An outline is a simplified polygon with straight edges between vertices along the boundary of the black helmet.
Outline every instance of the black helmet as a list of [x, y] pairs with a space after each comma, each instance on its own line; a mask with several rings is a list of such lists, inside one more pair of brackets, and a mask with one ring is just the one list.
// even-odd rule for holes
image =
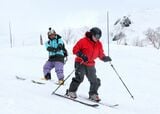
[[103, 35], [102, 34], [101, 30], [97, 27], [94, 27], [90, 29], [91, 34], [97, 38], [97, 39], [101, 39], [99, 38]]

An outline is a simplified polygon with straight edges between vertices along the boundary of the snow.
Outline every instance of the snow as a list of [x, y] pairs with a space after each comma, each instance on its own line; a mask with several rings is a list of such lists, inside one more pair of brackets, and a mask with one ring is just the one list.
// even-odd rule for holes
[[[160, 114], [160, 98], [159, 100], [160, 93], [159, 89], [160, 85], [159, 83], [160, 77], [159, 78], [160, 70], [160, 64], [159, 57], [160, 59], [160, 54], [159, 50], [152, 48], [147, 47], [143, 48], [128, 46], [115, 45], [111, 44], [110, 47], [110, 55], [113, 61], [111, 62], [134, 97], [135, 99], [133, 100], [109, 63], [104, 63], [97, 59], [96, 62], [97, 75], [101, 80], [101, 86], [99, 90], [99, 95], [104, 102], [112, 104], [117, 103], [120, 105], [116, 108], [111, 108], [104, 106], [100, 106], [96, 108], [89, 107], [75, 102], [52, 95], [51, 94], [57, 86], [51, 81], [43, 85], [34, 84], [30, 82], [30, 79], [40, 79], [43, 75], [42, 69], [44, 64], [48, 57], [48, 54], [43, 46], [35, 46], [7, 48], [1, 48], [0, 53], [0, 62], [1, 64], [0, 69], [1, 73], [0, 78], [0, 108], [1, 106], [0, 114], [66, 114], [70, 114], [74, 113], [79, 114], [85, 113], [86, 114], [127, 114]], [[74, 56], [71, 51], [73, 46], [68, 46], [69, 54], [69, 58], [64, 68], [66, 77], [73, 71], [74, 67]], [[84, 81], [80, 86], [77, 92], [78, 95], [84, 96], [88, 97], [89, 84], [86, 77]], [[64, 86], [60, 87], [57, 91], [57, 93], [64, 94], [66, 89], [68, 88], [74, 73], [73, 73], [70, 78], [66, 81]], [[24, 81], [18, 80], [14, 77], [17, 75], [22, 76], [28, 79]], [[52, 74], [53, 81], [57, 81], [57, 78], [53, 69]], [[107, 55], [107, 47], [108, 46], [104, 45], [105, 49]]]

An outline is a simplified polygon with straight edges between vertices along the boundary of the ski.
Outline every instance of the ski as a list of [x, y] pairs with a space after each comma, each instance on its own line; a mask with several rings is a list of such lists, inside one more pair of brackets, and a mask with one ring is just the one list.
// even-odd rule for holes
[[[30, 80], [26, 78], [20, 76], [16, 76], [16, 79], [21, 80], [23, 81], [28, 80], [35, 84], [43, 85], [47, 83], [47, 80], [43, 80], [43, 79], [36, 80], [30, 79]], [[50, 81], [50, 80], [49, 79], [49, 81]], [[52, 81], [52, 80], [51, 79], [51, 81]], [[54, 83], [55, 83], [55, 82], [54, 81]]]
[[[41, 81], [33, 80], [31, 80], [33, 83], [38, 84], [42, 84], [42, 85], [47, 83], [47, 81], [50, 82], [54, 81], [53, 82], [55, 85], [60, 85], [58, 84], [60, 83], [56, 82], [53, 80], [46, 80], [46, 82], [42, 81], [44, 82]], [[65, 84], [62, 84], [62, 86], [65, 86]]]
[[32, 80], [30, 81], [36, 84], [45, 84], [47, 83], [39, 82], [41, 81]]
[[25, 80], [27, 79], [22, 77], [16, 76], [16, 79], [21, 80]]
[[[24, 81], [28, 80], [35, 84], [44, 85], [48, 83], [49, 82], [53, 83], [52, 82], [54, 83], [52, 84], [58, 85], [60, 84], [56, 81], [52, 79], [53, 80], [46, 80], [43, 78], [37, 79], [39, 80], [33, 79], [29, 79], [19, 76], [16, 75], [16, 79]], [[64, 87], [66, 84], [63, 84]]]
[[[29, 80], [33, 83], [38, 84], [44, 84], [46, 83], [34, 80]], [[26, 78], [18, 76], [16, 76], [16, 79], [24, 81], [27, 80]]]
[[54, 95], [64, 98], [65, 98], [69, 100], [71, 100], [78, 103], [88, 106], [93, 107], [95, 108], [99, 106], [98, 104], [92, 104], [81, 101], [80, 100], [71, 98], [64, 95], [59, 94], [55, 93], [51, 94]]
[[99, 103], [98, 101], [98, 104], [106, 106], [111, 108], [115, 108], [120, 105], [118, 104], [110, 104], [104, 103], [100, 101]]
[[83, 99], [96, 103], [100, 105], [106, 106], [112, 108], [116, 108], [116, 107], [120, 105], [118, 104], [113, 104], [105, 103], [101, 101], [98, 102], [91, 100], [90, 99], [83, 96], [77, 96], [82, 99]]

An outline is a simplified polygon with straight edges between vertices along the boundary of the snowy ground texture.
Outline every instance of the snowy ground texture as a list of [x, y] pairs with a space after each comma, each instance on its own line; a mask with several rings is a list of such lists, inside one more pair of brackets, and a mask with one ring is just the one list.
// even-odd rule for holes
[[[143, 48], [122, 46], [110, 45], [110, 55], [112, 58], [112, 63], [129, 89], [133, 95], [135, 99], [133, 101], [132, 99], [121, 82], [109, 63], [104, 63], [97, 59], [96, 62], [97, 75], [101, 80], [101, 86], [99, 90], [99, 95], [104, 102], [112, 104], [117, 103], [120, 105], [115, 109], [100, 105], [98, 108], [93, 108], [58, 97], [51, 94], [53, 90], [58, 86], [53, 82], [49, 82], [44, 85], [39, 85], [31, 83], [29, 79], [40, 79], [43, 75], [42, 69], [44, 64], [47, 59], [48, 54], [43, 46], [39, 47], [31, 47], [7, 48], [1, 48], [0, 53], [0, 64], [1, 62], [0, 71], [1, 72], [0, 79], [0, 114], [76, 114], [115, 114], [160, 114], [160, 98], [159, 100], [160, 92], [160, 60], [159, 62], [160, 55], [160, 51], [153, 48]], [[72, 47], [69, 48], [69, 59], [64, 68], [65, 70], [65, 77], [72, 72], [74, 68], [74, 57], [71, 52]], [[86, 77], [84, 81], [80, 86], [77, 92], [78, 95], [88, 97], [89, 84]], [[65, 85], [58, 89], [57, 93], [64, 94], [69, 85], [74, 74], [66, 81]], [[24, 81], [18, 80], [14, 77], [17, 75], [22, 76], [29, 80]], [[53, 69], [52, 74], [53, 80], [58, 81]], [[104, 50], [107, 52], [107, 49]]]

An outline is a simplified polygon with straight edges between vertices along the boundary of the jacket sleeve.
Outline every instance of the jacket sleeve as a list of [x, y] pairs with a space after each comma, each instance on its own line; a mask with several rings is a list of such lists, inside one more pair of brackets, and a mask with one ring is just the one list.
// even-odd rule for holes
[[58, 40], [58, 44], [62, 44], [63, 45], [64, 44], [62, 39], [60, 37]]
[[46, 50], [50, 52], [56, 52], [56, 48], [54, 48], [50, 45], [50, 41], [47, 41], [45, 44]]
[[72, 53], [76, 55], [81, 49], [82, 45], [81, 40], [80, 39], [75, 45], [73, 48], [72, 52], [74, 52]]
[[47, 41], [45, 44], [46, 50], [49, 46], [50, 48], [50, 41]]
[[101, 41], [100, 43], [99, 47], [100, 45], [99, 50], [99, 58], [102, 60], [103, 57], [105, 56], [103, 48]]

